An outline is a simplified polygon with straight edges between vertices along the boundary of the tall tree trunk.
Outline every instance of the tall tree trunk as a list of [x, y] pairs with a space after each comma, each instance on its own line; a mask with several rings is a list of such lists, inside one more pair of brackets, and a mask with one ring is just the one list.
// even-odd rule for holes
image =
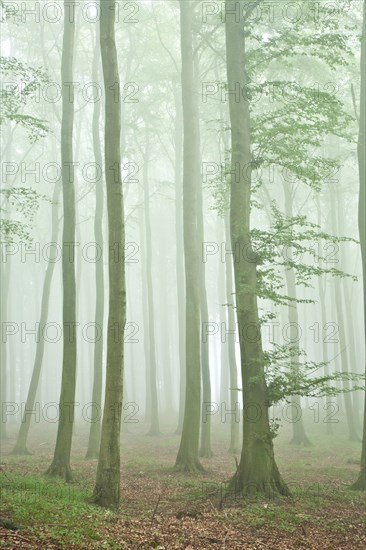
[[[333, 288], [334, 294], [334, 300], [339, 331], [340, 359], [342, 372], [347, 375], [349, 374], [347, 346], [345, 327], [345, 318], [343, 309], [342, 296], [343, 292], [342, 283], [339, 277], [335, 277]], [[352, 441], [359, 441], [354, 421], [354, 417], [351, 394], [350, 391], [350, 381], [346, 379], [342, 381], [342, 386], [344, 391], [343, 398], [349, 435], [349, 439]], [[333, 190], [330, 195], [331, 199], [331, 212], [332, 230], [334, 235], [339, 235], [339, 222], [337, 212], [337, 204], [341, 197], [335, 197], [335, 193]]]
[[94, 494], [94, 501], [99, 505], [109, 507], [118, 507], [120, 502], [120, 441], [123, 386], [124, 335], [126, 317], [125, 256], [125, 233], [120, 141], [121, 135], [121, 109], [120, 100], [121, 94], [115, 34], [115, 22], [116, 0], [103, 0], [100, 23], [100, 37], [105, 95], [105, 166], [107, 197], [108, 227], [109, 261], [109, 303], [105, 399], [104, 405], [99, 456]]
[[[10, 261], [8, 257], [6, 263], [1, 262], [0, 266], [1, 278], [0, 293], [1, 291], [0, 312], [0, 317], [1, 327], [7, 320], [7, 313], [8, 297], [10, 278]], [[2, 411], [7, 399], [7, 349], [9, 345], [9, 342], [4, 342], [2, 337], [1, 339], [0, 344], [0, 406]], [[0, 440], [7, 439], [7, 425], [5, 416], [2, 412], [0, 422]]]
[[[361, 48], [361, 89], [360, 112], [360, 125], [358, 145], [359, 179], [360, 184], [359, 193], [359, 230], [362, 260], [363, 280], [364, 306], [364, 323], [365, 339], [364, 343], [366, 343], [366, 161], [365, 157], [366, 143], [366, 1], [364, 1], [362, 37]], [[366, 391], [365, 393], [363, 429], [363, 437], [361, 457], [361, 466], [358, 478], [352, 487], [353, 489], [362, 490], [366, 490]]]
[[149, 386], [146, 390], [150, 392], [151, 415], [149, 419], [150, 423], [149, 435], [159, 435], [160, 431], [159, 422], [158, 402], [157, 381], [157, 370], [155, 340], [155, 328], [154, 301], [152, 277], [152, 250], [151, 227], [150, 208], [149, 185], [148, 179], [149, 175], [148, 169], [150, 152], [149, 143], [149, 129], [146, 127], [145, 137], [146, 141], [144, 155], [143, 177], [144, 199], [144, 216], [146, 255], [146, 269], [143, 273], [143, 277], [146, 277], [147, 291], [147, 295], [148, 325], [144, 327], [148, 334], [148, 355], [146, 359], [148, 363], [149, 375]]
[[[231, 167], [232, 172], [230, 198], [230, 222], [232, 249], [240, 251], [239, 257], [235, 257], [234, 268], [237, 313], [239, 331], [243, 395], [243, 439], [241, 457], [237, 471], [231, 482], [231, 488], [241, 493], [288, 494], [288, 489], [281, 477], [274, 458], [273, 442], [269, 424], [268, 395], [264, 371], [264, 358], [261, 340], [256, 288], [257, 282], [257, 269], [252, 248], [250, 227], [251, 173], [251, 134], [249, 105], [247, 95], [243, 93], [238, 103], [232, 92], [229, 96], [232, 156]], [[226, 30], [227, 67], [228, 90], [234, 90], [238, 82], [244, 89], [247, 84], [246, 66], [245, 36], [243, 20], [227, 15], [225, 24]], [[234, 12], [238, 2], [234, 0], [226, 0], [227, 12]], [[247, 2], [240, 1], [238, 6], [242, 13]], [[257, 336], [253, 337], [252, 331], [253, 327], [257, 329]]]
[[194, 71], [192, 25], [193, 5], [191, 1], [180, 0], [180, 9], [181, 43], [182, 63], [182, 89], [184, 134], [183, 157], [183, 218], [186, 294], [186, 387], [184, 417], [181, 441], [176, 461], [176, 468], [185, 471], [193, 471], [202, 470], [198, 455], [199, 443], [201, 396], [201, 362], [200, 337], [201, 333], [200, 312], [200, 265], [199, 248], [197, 240], [197, 218], [199, 214], [197, 193], [200, 182], [200, 160], [198, 114], [198, 96], [195, 86], [196, 79]]
[[[228, 346], [226, 340], [224, 343], [220, 337], [220, 345], [219, 378], [219, 390], [218, 395], [220, 404], [224, 404], [225, 407], [229, 401], [229, 388], [230, 384], [229, 379], [229, 369]], [[227, 305], [228, 301], [226, 294], [226, 281], [225, 264], [222, 262], [220, 257], [218, 265], [218, 287], [219, 309], [219, 313], [220, 327], [227, 327], [228, 325]], [[222, 218], [218, 216], [218, 220], [217, 242], [225, 242], [225, 227]]]
[[[104, 200], [103, 178], [101, 177], [96, 183], [96, 205], [94, 223], [94, 236], [96, 245], [101, 252], [101, 255], [96, 262], [95, 267], [95, 286], [96, 292], [95, 315], [95, 325], [101, 329], [101, 336], [96, 341], [94, 347], [94, 361], [93, 378], [92, 401], [96, 408], [96, 418], [91, 423], [86, 458], [97, 458], [99, 451], [101, 423], [102, 385], [103, 378], [104, 308], [104, 278], [103, 233], [103, 222]], [[96, 165], [102, 170], [103, 162], [100, 136], [101, 102], [97, 100], [94, 104], [92, 127], [93, 135], [93, 148]], [[92, 77], [94, 83], [99, 81], [100, 50], [99, 39], [99, 31], [97, 31], [95, 50], [93, 64], [93, 72]]]
[[178, 92], [178, 86], [174, 84], [175, 120], [174, 136], [175, 156], [174, 176], [175, 190], [175, 225], [176, 247], [177, 304], [178, 308], [177, 314], [178, 318], [178, 349], [179, 371], [179, 402], [178, 423], [175, 434], [180, 436], [182, 432], [184, 413], [185, 385], [186, 372], [185, 371], [185, 286], [184, 263], [183, 221], [183, 199], [182, 176], [182, 166], [183, 160], [182, 156], [183, 146], [183, 128], [181, 98]]
[[[55, 266], [55, 262], [51, 260], [47, 265], [42, 293], [40, 318], [39, 323], [39, 340], [37, 344], [34, 364], [23, 415], [16, 443], [12, 453], [19, 455], [30, 454], [27, 448], [27, 440], [38, 387], [43, 362], [45, 343], [45, 339], [42, 334], [43, 327], [46, 325], [48, 316], [51, 285]], [[54, 190], [52, 201], [52, 218], [51, 243], [58, 243], [59, 225], [58, 213], [59, 211], [59, 201], [61, 186], [56, 184]]]
[[[74, 98], [70, 97], [68, 89], [63, 89], [62, 100], [61, 147], [63, 206], [64, 215], [63, 228], [62, 261], [63, 299], [63, 359], [61, 389], [59, 404], [59, 419], [56, 443], [53, 460], [47, 471], [48, 475], [59, 475], [68, 481], [72, 480], [70, 461], [74, 415], [77, 351], [77, 346], [75, 330], [76, 322], [76, 293], [74, 252], [75, 234], [75, 201], [73, 155]], [[73, 1], [65, 0], [64, 4], [65, 10], [63, 44], [61, 67], [61, 82], [73, 82], [73, 59], [75, 28], [75, 17], [73, 17]]]
[[[297, 302], [296, 279], [294, 269], [285, 269], [285, 274], [288, 296], [296, 300], [288, 305], [288, 319], [290, 327], [290, 342], [289, 347], [291, 354], [290, 362], [291, 368], [295, 371], [299, 369], [300, 355], [299, 343], [296, 340], [298, 335], [299, 321]], [[297, 395], [291, 397], [291, 407], [290, 411], [293, 435], [291, 443], [299, 445], [302, 444], [306, 446], [311, 444], [305, 432], [301, 403], [301, 397]], [[284, 191], [285, 213], [288, 218], [293, 218], [293, 189], [284, 182]], [[291, 246], [287, 253], [289, 261], [293, 263], [293, 250]], [[295, 326], [295, 330], [291, 329]]]
[[[321, 312], [321, 327], [323, 327], [328, 321], [326, 313], [326, 283], [323, 282], [323, 277], [319, 276], [317, 279], [318, 281], [319, 297]], [[327, 342], [322, 339], [323, 344], [322, 347], [322, 352], [323, 354], [321, 360], [325, 362], [324, 369], [324, 375], [329, 377], [329, 367], [328, 363], [329, 359], [327, 344]], [[319, 196], [316, 196], [317, 212], [317, 223], [321, 228], [321, 212], [320, 205]], [[327, 435], [333, 435], [333, 426], [331, 422], [326, 422], [325, 430]], [[326, 409], [330, 410], [331, 405], [332, 401], [330, 396], [328, 394], [325, 399], [326, 401]], [[323, 267], [321, 263], [320, 267]]]
[[[233, 272], [233, 265], [231, 255], [226, 255], [225, 261], [226, 269], [226, 290], [228, 314], [228, 352], [229, 364], [230, 386], [230, 407], [231, 413], [230, 440], [229, 453], [233, 454], [239, 452], [239, 429], [240, 425], [238, 419], [239, 412], [236, 412], [239, 408], [238, 377], [236, 360], [235, 341], [235, 302]], [[231, 250], [230, 221], [229, 211], [225, 216], [225, 240], [227, 249]]]

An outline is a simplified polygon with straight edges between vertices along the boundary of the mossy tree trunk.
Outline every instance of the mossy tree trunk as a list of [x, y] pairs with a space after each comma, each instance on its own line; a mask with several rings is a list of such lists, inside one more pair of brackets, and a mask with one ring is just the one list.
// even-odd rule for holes
[[[105, 171], [107, 196], [109, 260], [108, 261], [109, 283], [109, 304], [107, 346], [106, 381], [100, 447], [93, 501], [100, 506], [118, 508], [120, 501], [120, 441], [123, 388], [124, 335], [126, 317], [125, 254], [125, 236], [123, 190], [121, 167], [121, 95], [115, 34], [116, 0], [104, 0], [101, 7], [100, 30], [100, 39], [105, 95]], [[117, 86], [118, 94], [114, 93]]]
[[[75, 202], [73, 154], [74, 98], [70, 95], [67, 87], [63, 87], [62, 100], [61, 145], [62, 181], [63, 207], [64, 216], [63, 225], [62, 264], [63, 298], [63, 358], [61, 388], [59, 404], [59, 421], [55, 448], [53, 460], [46, 473], [50, 475], [61, 476], [67, 481], [72, 481], [70, 461], [74, 416], [77, 353], [76, 330], [76, 291], [74, 250], [70, 251], [75, 242]], [[73, 1], [65, 0], [65, 12], [61, 67], [61, 79], [64, 83], [73, 82], [73, 69], [75, 26], [75, 15], [73, 11]]]
[[186, 376], [185, 403], [182, 436], [176, 462], [176, 468], [183, 471], [192, 471], [203, 470], [199, 460], [199, 443], [201, 400], [201, 346], [200, 337], [201, 333], [200, 312], [200, 260], [197, 233], [198, 199], [197, 195], [200, 182], [200, 161], [198, 115], [198, 94], [195, 86], [196, 82], [194, 70], [192, 25], [193, 3], [189, 0], [180, 0], [180, 9], [181, 43], [182, 65], [182, 89], [183, 111], [184, 140], [183, 147], [183, 222], [186, 290]]
[[[230, 224], [232, 248], [240, 252], [234, 263], [234, 269], [237, 315], [239, 330], [243, 396], [243, 438], [240, 462], [236, 473], [231, 482], [231, 488], [240, 494], [259, 493], [268, 494], [279, 493], [285, 495], [290, 492], [281, 477], [274, 458], [273, 442], [270, 429], [268, 409], [269, 405], [264, 372], [264, 358], [260, 333], [256, 286], [257, 282], [257, 269], [252, 248], [250, 229], [251, 171], [251, 134], [249, 105], [245, 88], [247, 84], [244, 21], [227, 15], [225, 24], [226, 32], [227, 68], [228, 90], [234, 90], [238, 82], [245, 91], [238, 102], [233, 94], [229, 95], [232, 152], [231, 169], [234, 174], [231, 179], [230, 202]], [[226, 0], [227, 12], [234, 12], [238, 1]], [[246, 2], [240, 2], [241, 13], [243, 13]]]

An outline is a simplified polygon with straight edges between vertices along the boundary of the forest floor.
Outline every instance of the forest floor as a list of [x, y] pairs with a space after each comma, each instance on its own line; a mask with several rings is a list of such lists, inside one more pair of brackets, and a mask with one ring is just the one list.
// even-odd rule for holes
[[180, 438], [174, 435], [154, 437], [144, 435], [145, 427], [141, 424], [123, 435], [121, 494], [123, 498], [119, 513], [98, 508], [88, 502], [94, 483], [97, 460], [84, 460], [87, 436], [80, 427], [76, 428], [72, 465], [76, 482], [69, 484], [42, 476], [51, 461], [55, 435], [49, 425], [32, 427], [31, 455], [18, 457], [9, 454], [14, 444], [16, 426], [2, 446], [1, 471], [1, 517], [21, 525], [18, 531], [0, 528], [0, 548], [42, 549], [187, 549], [212, 549], [326, 550], [366, 548], [365, 495], [348, 487], [357, 477], [361, 444], [348, 441], [346, 435], [324, 436], [322, 424], [311, 434], [311, 447], [295, 447], [289, 444], [290, 431], [286, 428], [276, 440], [276, 454], [278, 465], [293, 494], [291, 499], [238, 498], [234, 496], [223, 498], [225, 483], [235, 471], [235, 457], [227, 453], [227, 436], [221, 425], [214, 426], [213, 458], [201, 460], [207, 472], [197, 475], [186, 475], [172, 470]]

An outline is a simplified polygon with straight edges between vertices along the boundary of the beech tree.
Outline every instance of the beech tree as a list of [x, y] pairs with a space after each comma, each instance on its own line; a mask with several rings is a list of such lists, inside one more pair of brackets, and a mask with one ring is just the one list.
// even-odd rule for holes
[[[363, 279], [364, 311], [364, 321], [365, 341], [366, 343], [366, 159], [365, 155], [366, 145], [366, 3], [364, 0], [363, 9], [363, 20], [361, 46], [361, 86], [359, 126], [358, 151], [359, 175], [359, 204], [358, 219], [362, 261]], [[363, 430], [363, 435], [360, 472], [358, 478], [352, 487], [358, 490], [366, 490], [366, 393], [365, 394]]]
[[200, 157], [198, 117], [198, 98], [195, 86], [195, 78], [192, 36], [192, 20], [193, 2], [184, 0], [180, 0], [181, 47], [182, 63], [182, 91], [184, 136], [183, 151], [183, 220], [186, 292], [186, 379], [184, 417], [181, 440], [176, 462], [176, 468], [185, 471], [192, 471], [203, 470], [198, 457], [199, 449], [200, 418], [201, 406], [201, 346], [200, 337], [201, 333], [200, 300], [200, 255], [197, 237], [198, 195], [198, 187], [200, 183]]
[[[251, 240], [250, 225], [251, 179], [251, 131], [249, 105], [247, 94], [242, 94], [240, 101], [236, 101], [235, 94], [229, 94], [229, 101], [231, 132], [231, 169], [234, 174], [231, 179], [230, 202], [230, 226], [232, 249], [242, 251], [234, 260], [234, 270], [237, 316], [241, 357], [241, 366], [243, 397], [243, 438], [240, 462], [231, 484], [242, 494], [261, 492], [265, 494], [276, 492], [288, 496], [289, 491], [278, 470], [274, 456], [272, 436], [269, 422], [267, 389], [264, 368], [265, 364], [261, 338], [257, 299], [257, 268]], [[226, 10], [225, 20], [228, 90], [234, 90], [238, 82], [243, 89], [247, 85], [246, 64], [245, 35], [243, 16], [235, 17], [236, 1], [226, 0], [225, 6]], [[248, 1], [240, 1], [240, 14], [249, 13]], [[257, 337], [253, 338], [249, 331], [250, 327], [257, 327]], [[256, 415], [253, 421], [253, 407]]]
[[115, 37], [116, 0], [104, 0], [101, 6], [100, 31], [100, 39], [105, 95], [105, 117], [104, 158], [107, 198], [108, 228], [108, 238], [109, 254], [108, 258], [109, 280], [109, 301], [105, 398], [104, 404], [99, 457], [93, 499], [96, 504], [107, 507], [118, 507], [120, 500], [120, 440], [123, 387], [124, 333], [126, 318], [125, 258], [125, 239], [123, 189], [121, 173], [121, 101], [117, 51]]
[[[77, 350], [77, 346], [75, 330], [76, 324], [76, 289], [74, 256], [75, 234], [75, 199], [73, 153], [74, 99], [67, 86], [62, 86], [62, 93], [61, 152], [63, 209], [62, 264], [63, 298], [63, 356], [61, 390], [59, 404], [59, 419], [56, 443], [52, 462], [46, 473], [50, 475], [62, 476], [67, 482], [72, 480], [70, 461], [74, 416]], [[64, 0], [64, 29], [61, 66], [61, 82], [66, 83], [73, 82], [73, 68], [75, 25], [75, 3], [71, 0]]]

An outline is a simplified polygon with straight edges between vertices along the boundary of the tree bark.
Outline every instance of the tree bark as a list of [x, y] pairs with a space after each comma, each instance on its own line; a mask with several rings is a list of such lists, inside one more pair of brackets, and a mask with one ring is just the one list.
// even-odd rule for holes
[[[53, 460], [46, 473], [63, 477], [67, 482], [72, 480], [70, 461], [74, 415], [77, 351], [77, 346], [75, 330], [76, 322], [76, 291], [74, 254], [75, 232], [75, 201], [73, 155], [74, 97], [70, 96], [68, 88], [63, 88], [62, 99], [61, 146], [63, 209], [64, 213], [62, 255], [63, 305], [63, 359], [61, 389], [59, 404], [59, 419], [56, 443]], [[73, 1], [65, 0], [64, 4], [65, 12], [61, 70], [61, 79], [63, 83], [73, 82], [73, 58], [75, 30], [75, 18], [73, 14]]]
[[[274, 457], [273, 442], [270, 429], [268, 409], [269, 405], [264, 370], [264, 358], [261, 340], [256, 288], [257, 270], [253, 257], [250, 229], [251, 171], [251, 136], [249, 102], [244, 92], [238, 101], [232, 93], [229, 96], [232, 153], [231, 168], [232, 172], [230, 198], [230, 220], [231, 240], [233, 249], [241, 252], [235, 256], [234, 267], [237, 313], [239, 331], [243, 395], [243, 439], [240, 463], [230, 485], [231, 489], [242, 494], [261, 493], [268, 494], [279, 493], [287, 496], [289, 492], [279, 473]], [[226, 32], [228, 91], [234, 90], [238, 82], [245, 89], [247, 78], [245, 68], [246, 60], [244, 22], [228, 14], [225, 23]], [[238, 2], [234, 0], [226, 0], [227, 13], [235, 11]], [[242, 13], [246, 3], [241, 1], [238, 6]]]
[[201, 333], [200, 312], [200, 265], [199, 248], [197, 240], [198, 190], [200, 183], [200, 170], [199, 137], [197, 124], [198, 118], [198, 95], [195, 88], [195, 81], [192, 36], [192, 19], [193, 5], [191, 1], [180, 0], [180, 9], [182, 70], [182, 89], [184, 134], [183, 157], [183, 221], [186, 289], [186, 385], [184, 417], [181, 441], [175, 465], [177, 469], [185, 471], [195, 471], [203, 469], [198, 457], [201, 401], [201, 347], [200, 337]]
[[107, 507], [118, 507], [120, 502], [120, 441], [123, 386], [124, 335], [126, 317], [125, 256], [125, 237], [123, 191], [121, 168], [121, 148], [120, 144], [121, 132], [121, 93], [115, 37], [115, 20], [116, 4], [115, 0], [104, 0], [101, 6], [100, 31], [100, 39], [105, 95], [105, 167], [107, 198], [109, 255], [108, 261], [109, 275], [109, 305], [107, 347], [106, 382], [99, 457], [93, 499], [96, 504]]
[[[294, 303], [289, 304], [287, 308], [288, 312], [288, 319], [290, 327], [290, 341], [289, 348], [292, 354], [290, 359], [291, 369], [298, 370], [300, 358], [300, 351], [298, 343], [296, 340], [298, 336], [299, 320], [297, 305], [296, 277], [293, 269], [285, 269], [285, 274], [288, 296], [294, 299]], [[293, 434], [291, 444], [309, 446], [310, 442], [306, 434], [303, 419], [301, 404], [301, 397], [297, 395], [291, 397], [291, 407], [290, 411]], [[284, 190], [285, 212], [288, 218], [293, 218], [293, 190], [284, 181]], [[293, 250], [291, 246], [287, 252], [289, 261], [293, 262]], [[293, 332], [292, 327], [295, 327], [295, 333]]]
[[146, 359], [149, 371], [149, 385], [146, 390], [150, 393], [150, 428], [147, 435], [160, 435], [158, 398], [157, 383], [157, 369], [155, 339], [155, 329], [154, 300], [152, 276], [152, 249], [151, 228], [150, 205], [148, 174], [148, 167], [150, 154], [149, 133], [147, 126], [145, 136], [146, 142], [144, 154], [143, 179], [144, 203], [144, 221], [146, 253], [146, 270], [143, 270], [143, 277], [146, 277], [147, 299], [147, 317], [148, 325], [144, 327], [148, 337], [148, 355]]
[[[366, 1], [364, 1], [363, 14], [362, 43], [361, 41], [361, 89], [360, 112], [360, 124], [358, 146], [359, 178], [360, 187], [359, 188], [359, 210], [358, 214], [359, 220], [359, 230], [362, 260], [363, 280], [364, 306], [364, 320], [365, 342], [366, 344], [366, 160], [365, 156], [366, 144]], [[363, 437], [361, 457], [361, 466], [358, 478], [351, 488], [366, 491], [366, 391], [365, 393], [363, 429]]]
[[[49, 304], [51, 285], [53, 277], [55, 265], [55, 261], [49, 261], [47, 265], [42, 293], [40, 318], [39, 323], [39, 339], [36, 350], [32, 374], [22, 419], [16, 442], [12, 454], [20, 455], [31, 454], [27, 448], [27, 440], [30, 427], [32, 412], [34, 407], [43, 361], [45, 344], [45, 340], [42, 334], [42, 330], [47, 322], [49, 308]], [[59, 200], [61, 189], [60, 185], [56, 184], [54, 190], [52, 201], [52, 218], [51, 243], [58, 243], [59, 225], [58, 213], [59, 211]]]
[[180, 436], [182, 432], [184, 413], [185, 387], [185, 379], [186, 375], [185, 368], [185, 285], [184, 262], [183, 221], [183, 199], [182, 176], [183, 125], [182, 116], [182, 108], [177, 86], [174, 84], [175, 118], [175, 130], [174, 135], [175, 157], [175, 172], [174, 176], [175, 188], [175, 223], [176, 245], [176, 262], [178, 321], [178, 340], [179, 378], [179, 403], [178, 422], [175, 434]]
[[[92, 402], [96, 407], [96, 419], [91, 422], [89, 436], [86, 458], [98, 458], [100, 441], [101, 419], [102, 391], [103, 374], [104, 314], [104, 275], [103, 230], [104, 194], [103, 183], [102, 176], [96, 183], [96, 202], [94, 224], [94, 234], [95, 242], [102, 254], [95, 265], [95, 289], [96, 293], [95, 314], [95, 325], [101, 329], [101, 337], [96, 340], [94, 347], [94, 357]], [[92, 127], [93, 135], [93, 148], [96, 165], [102, 170], [103, 163], [102, 150], [100, 136], [101, 102], [97, 100], [94, 104]], [[93, 62], [93, 72], [92, 76], [93, 82], [99, 82], [100, 49], [99, 40], [100, 42], [99, 32], [97, 31], [95, 50]]]

